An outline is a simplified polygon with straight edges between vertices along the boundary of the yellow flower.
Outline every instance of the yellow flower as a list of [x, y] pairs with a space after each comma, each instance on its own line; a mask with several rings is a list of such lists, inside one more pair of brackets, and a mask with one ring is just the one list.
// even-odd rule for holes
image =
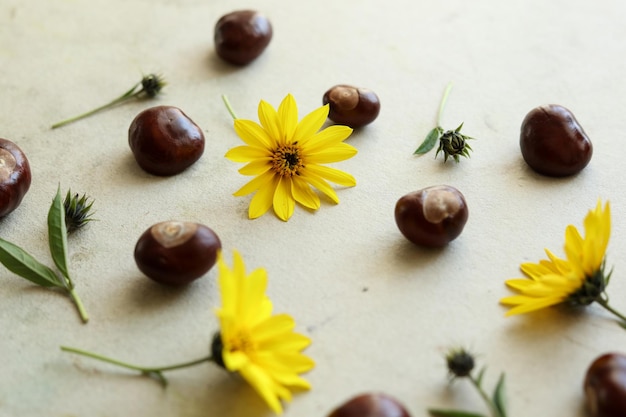
[[216, 311], [220, 324], [220, 331], [214, 338], [212, 348], [216, 363], [233, 372], [238, 372], [260, 395], [277, 415], [282, 413], [281, 400], [289, 401], [292, 395], [289, 388], [310, 389], [310, 384], [298, 375], [314, 368], [314, 362], [300, 352], [312, 342], [305, 336], [294, 332], [295, 323], [292, 317], [286, 314], [272, 315], [272, 303], [266, 295], [267, 277], [266, 270], [259, 268], [246, 275], [244, 262], [238, 253], [234, 251], [234, 265], [232, 271], [225, 263], [221, 254], [218, 261], [219, 273], [219, 283], [222, 301], [222, 307]]
[[606, 249], [609, 241], [611, 225], [610, 206], [608, 202], [603, 207], [601, 201], [598, 201], [596, 208], [589, 211], [584, 221], [585, 236], [583, 238], [575, 227], [571, 224], [566, 228], [564, 249], [567, 259], [559, 258], [546, 248], [547, 260], [542, 260], [538, 263], [525, 263], [521, 265], [521, 270], [528, 278], [506, 280], [506, 285], [520, 294], [503, 298], [500, 303], [512, 307], [506, 315], [523, 314], [559, 304], [588, 305], [595, 301], [622, 319], [626, 319], [608, 305], [608, 298], [605, 292], [610, 276], [605, 276], [604, 270]]
[[229, 150], [225, 156], [235, 162], [248, 163], [238, 171], [242, 174], [256, 177], [235, 192], [234, 196], [243, 196], [256, 192], [249, 205], [249, 218], [253, 219], [262, 216], [273, 206], [274, 211], [279, 218], [286, 221], [292, 216], [296, 202], [309, 209], [316, 210], [320, 207], [320, 199], [317, 193], [313, 191], [312, 186], [338, 204], [339, 199], [328, 181], [344, 186], [355, 186], [356, 182], [353, 176], [339, 170], [322, 165], [349, 159], [358, 152], [355, 148], [342, 142], [352, 134], [352, 129], [346, 126], [336, 125], [320, 130], [328, 115], [329, 110], [328, 105], [318, 108], [298, 122], [298, 110], [293, 96], [289, 93], [282, 102], [277, 111], [265, 101], [261, 101], [258, 108], [259, 124], [250, 120], [235, 119], [234, 124], [235, 131], [246, 144]]

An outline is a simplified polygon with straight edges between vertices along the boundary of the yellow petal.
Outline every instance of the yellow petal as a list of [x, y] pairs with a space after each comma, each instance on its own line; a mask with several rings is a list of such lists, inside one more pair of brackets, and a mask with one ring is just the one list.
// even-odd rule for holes
[[268, 134], [260, 125], [253, 121], [240, 119], [236, 119], [234, 123], [234, 127], [237, 134], [244, 142], [253, 147], [269, 149], [271, 148], [273, 143]]
[[341, 143], [350, 136], [353, 130], [347, 126], [339, 125], [332, 125], [317, 133], [315, 135], [303, 138], [301, 145], [305, 147], [307, 151], [314, 151], [318, 150]]
[[272, 206], [275, 192], [278, 182], [278, 178], [273, 174], [272, 177], [267, 184], [260, 188], [253, 197], [250, 203], [249, 210], [249, 218], [253, 219], [263, 216]]
[[268, 171], [271, 167], [271, 159], [267, 158], [255, 159], [237, 171], [243, 175], [251, 175], [255, 176], [260, 175]]
[[345, 143], [340, 143], [331, 147], [325, 148], [315, 152], [307, 153], [305, 159], [305, 164], [311, 164], [309, 163], [320, 164], [342, 161], [350, 158], [357, 154], [357, 149], [350, 145]]
[[356, 182], [355, 178], [351, 175], [340, 170], [333, 168], [319, 165], [311, 164], [312, 165], [307, 165], [306, 170], [318, 175], [326, 180], [330, 181], [342, 186], [355, 186]]
[[280, 136], [281, 132], [280, 123], [276, 110], [268, 103], [262, 100], [261, 101], [258, 108], [258, 115], [262, 126], [268, 134], [271, 141], [271, 145], [270, 148], [276, 148], [278, 144], [282, 144]]
[[291, 194], [291, 180], [285, 177], [280, 179], [275, 191], [273, 199], [273, 207], [276, 214], [281, 220], [286, 221], [292, 216], [296, 202]]
[[230, 149], [225, 155], [226, 158], [234, 162], [249, 162], [257, 159], [271, 157], [271, 155], [265, 149], [248, 146], [242, 146], [244, 145]]
[[242, 376], [257, 392], [265, 401], [272, 410], [278, 415], [282, 414], [282, 406], [280, 402], [279, 397], [290, 400], [291, 396], [288, 390], [279, 386], [261, 369], [257, 366], [251, 365], [252, 366], [247, 366], [239, 371]]
[[298, 112], [297, 105], [294, 98], [291, 94], [288, 94], [281, 103], [278, 109], [278, 117], [281, 122], [281, 137], [285, 142], [289, 143], [293, 142], [294, 133], [298, 124]]
[[335, 203], [339, 203], [339, 200], [335, 192], [325, 180], [313, 173], [306, 172], [300, 177], [331, 199]]
[[523, 297], [524, 296], [515, 296], [502, 299], [500, 302], [505, 305], [517, 305], [511, 309], [504, 315], [508, 316], [527, 313], [560, 304], [563, 300], [557, 297], [548, 297], [539, 299]]
[[298, 177], [292, 177], [292, 194], [294, 198], [297, 202], [310, 209], [315, 210], [319, 209], [320, 205], [320, 200], [318, 195], [313, 191], [308, 183], [304, 180]]
[[244, 196], [256, 191], [267, 187], [272, 189], [272, 181], [275, 176], [272, 172], [268, 171], [256, 177], [250, 181], [234, 193], [235, 196]]
[[328, 116], [329, 110], [329, 105], [325, 105], [308, 114], [301, 120], [296, 129], [293, 136], [293, 141], [304, 145], [321, 129]]

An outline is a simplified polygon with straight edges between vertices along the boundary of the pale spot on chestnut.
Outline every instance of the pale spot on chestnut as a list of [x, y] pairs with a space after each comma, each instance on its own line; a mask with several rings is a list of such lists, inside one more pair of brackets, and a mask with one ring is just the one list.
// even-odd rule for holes
[[457, 194], [444, 187], [434, 187], [424, 192], [424, 196], [423, 211], [425, 219], [432, 223], [439, 223], [447, 218], [455, 216], [464, 205], [461, 197]]
[[196, 232], [198, 228], [198, 224], [186, 222], [169, 221], [156, 224], [150, 229], [152, 235], [156, 241], [160, 243], [163, 247], [168, 248], [180, 245], [189, 240]]
[[14, 171], [16, 164], [16, 159], [11, 153], [4, 149], [0, 149], [0, 181], [3, 181], [9, 178]]

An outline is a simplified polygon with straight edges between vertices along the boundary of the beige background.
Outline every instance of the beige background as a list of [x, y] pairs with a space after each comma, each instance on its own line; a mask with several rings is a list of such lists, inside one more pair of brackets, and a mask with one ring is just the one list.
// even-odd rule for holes
[[[270, 278], [269, 291], [277, 312], [289, 312], [313, 342], [307, 352], [318, 364], [308, 375], [314, 390], [296, 396], [285, 412], [286, 417], [323, 417], [335, 406], [362, 391], [383, 391], [398, 397], [415, 416], [426, 416], [427, 406], [486, 410], [468, 383], [448, 385], [443, 355], [449, 346], [465, 345], [477, 352], [480, 364], [488, 364], [486, 384], [491, 389], [500, 371], [506, 371], [511, 416], [584, 416], [581, 385], [586, 367], [599, 354], [624, 348], [626, 336], [609, 315], [594, 305], [581, 314], [557, 308], [524, 317], [506, 318], [498, 300], [509, 294], [503, 280], [518, 276], [518, 263], [539, 260], [546, 246], [561, 255], [566, 224], [579, 225], [599, 198], [611, 200], [614, 216], [608, 263], [616, 268], [609, 290], [614, 307], [626, 311], [626, 199], [623, 176], [626, 52], [623, 2], [568, 0], [333, 1], [65, 0], [3, 0], [0, 6], [0, 135], [22, 146], [31, 163], [34, 183], [19, 209], [0, 221], [0, 236], [23, 246], [44, 263], [52, 264], [47, 247], [46, 214], [57, 185], [94, 196], [98, 220], [70, 239], [71, 269], [92, 321], [83, 326], [66, 297], [34, 286], [1, 268], [0, 289], [0, 416], [98, 417], [129, 416], [268, 416], [272, 414], [247, 384], [210, 364], [170, 373], [168, 388], [115, 367], [60, 352], [60, 344], [84, 348], [145, 365], [171, 364], [204, 356], [217, 323], [212, 311], [219, 303], [214, 271], [180, 291], [158, 286], [139, 274], [131, 254], [138, 236], [154, 222], [171, 219], [202, 222], [218, 232], [226, 251], [240, 250], [249, 268], [266, 267]], [[348, 139], [360, 154], [335, 166], [356, 176], [358, 186], [337, 191], [341, 202], [337, 207], [325, 201], [314, 215], [299, 207], [287, 224], [270, 214], [253, 221], [247, 220], [248, 199], [231, 196], [247, 180], [223, 154], [240, 143], [219, 95], [227, 93], [239, 116], [256, 120], [257, 103], [263, 98], [276, 106], [289, 91], [296, 97], [302, 116], [320, 105], [323, 92], [340, 82], [372, 88], [382, 98], [380, 118]], [[127, 128], [138, 111], [158, 103], [178, 106], [200, 125], [206, 134], [206, 153], [190, 170], [169, 179], [150, 176], [138, 168], [127, 145]], [[518, 143], [520, 122], [531, 108], [551, 102], [570, 107], [595, 144], [593, 160], [580, 175], [564, 180], [537, 176], [524, 165]], [[462, 236], [442, 251], [426, 251], [406, 242], [397, 229], [392, 215], [396, 200], [407, 192], [443, 182], [461, 189], [469, 203], [470, 217]], [[235, 68], [218, 61], [212, 48], [213, 24], [222, 14], [241, 8], [255, 8], [270, 16], [275, 36], [267, 51], [249, 67]], [[442, 122], [449, 129], [465, 121], [465, 132], [475, 137], [473, 157], [457, 165], [411, 154], [434, 124], [441, 93], [449, 80], [455, 83]], [[160, 99], [125, 105], [55, 131], [49, 125], [115, 98], [147, 72], [162, 72], [170, 83]]]

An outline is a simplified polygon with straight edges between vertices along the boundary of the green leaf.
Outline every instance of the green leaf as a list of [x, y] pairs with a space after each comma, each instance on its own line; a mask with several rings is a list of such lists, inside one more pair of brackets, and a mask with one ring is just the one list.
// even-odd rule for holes
[[68, 268], [67, 237], [67, 232], [65, 220], [65, 212], [63, 203], [61, 199], [60, 188], [59, 188], [49, 210], [48, 217], [48, 234], [50, 251], [55, 264], [64, 277], [70, 280]]
[[42, 264], [21, 248], [7, 241], [0, 239], [0, 262], [10, 271], [38, 285], [45, 287], [64, 287], [55, 272], [47, 266]]
[[450, 410], [432, 409], [428, 409], [428, 412], [434, 417], [486, 417], [485, 415], [481, 414], [474, 413], [456, 410]]
[[493, 403], [499, 412], [500, 417], [507, 417], [506, 409], [505, 386], [505, 375], [503, 372], [500, 376], [493, 394]]
[[440, 127], [435, 127], [430, 131], [425, 139], [422, 143], [414, 153], [415, 154], [423, 154], [428, 152], [434, 147], [436, 143], [443, 131]]
[[483, 367], [479, 372], [479, 373], [476, 379], [476, 384], [480, 389], [482, 382], [482, 380], [484, 376], [486, 369], [486, 367]]

